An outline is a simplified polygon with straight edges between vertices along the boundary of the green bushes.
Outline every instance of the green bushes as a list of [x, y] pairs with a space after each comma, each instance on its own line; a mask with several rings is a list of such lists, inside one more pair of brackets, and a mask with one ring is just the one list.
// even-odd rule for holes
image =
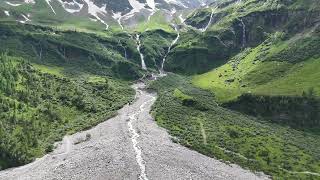
[[236, 100], [231, 102], [225, 103], [225, 106], [230, 108], [250, 115], [263, 117], [277, 123], [287, 124], [299, 128], [315, 128], [320, 127], [320, 101], [314, 97], [307, 96], [301, 97], [274, 96], [262, 96], [250, 94], [243, 94]]
[[10, 167], [25, 164], [42, 155], [52, 150], [54, 142], [61, 139], [66, 133], [73, 133], [80, 130], [86, 129], [114, 115], [115, 111], [122, 107], [125, 104], [132, 100], [134, 93], [127, 82], [107, 77], [100, 77], [101, 81], [91, 81], [86, 76], [81, 76], [74, 79], [67, 76], [58, 76], [40, 71], [31, 64], [20, 58], [15, 58], [4, 54], [0, 56], [0, 155], [0, 169], [4, 169]]
[[[158, 91], [158, 98], [153, 107], [152, 113], [159, 125], [167, 129], [170, 134], [174, 137], [174, 141], [209, 156], [239, 164], [252, 170], [261, 171], [271, 176], [275, 179], [318, 179], [316, 175], [300, 173], [306, 171], [320, 174], [319, 133], [318, 129], [295, 129], [290, 127], [264, 121], [254, 117], [244, 115], [238, 112], [217, 106], [215, 102], [212, 94], [194, 87], [189, 83], [189, 79], [178, 75], [170, 74], [168, 76], [151, 83], [150, 87]], [[181, 97], [191, 97], [194, 103], [190, 104], [185, 104], [181, 98], [177, 98], [177, 94]], [[296, 98], [296, 105], [305, 99]], [[288, 99], [288, 103], [281, 104], [290, 107], [290, 102], [295, 102]], [[175, 89], [179, 89], [183, 94], [179, 93], [174, 93]], [[202, 105], [206, 108], [199, 108], [198, 104]], [[254, 105], [247, 107], [253, 109]], [[281, 99], [285, 101], [286, 97]]]
[[297, 41], [290, 44], [289, 43], [289, 47], [278, 53], [268, 58], [268, 60], [277, 61], [282, 61], [294, 63], [298, 63], [306, 60], [312, 58], [316, 59], [320, 57], [320, 51], [319, 53], [320, 45], [320, 33], [316, 34], [314, 34], [310, 37], [308, 37], [302, 38]]
[[[49, 64], [57, 66], [64, 66], [68, 74], [78, 74], [81, 72], [87, 72], [87, 73], [111, 76], [117, 76], [121, 78], [128, 79], [127, 72], [122, 68], [117, 67], [126, 64], [126, 65], [130, 70], [131, 79], [136, 79], [141, 76], [140, 71], [137, 67], [140, 67], [139, 55], [136, 49], [136, 45], [133, 39], [128, 36], [128, 34], [120, 33], [112, 33], [109, 35], [99, 35], [73, 31], [58, 31], [52, 28], [32, 25], [24, 25], [12, 23], [0, 23], [0, 38], [2, 43], [0, 45], [0, 52], [8, 52], [9, 55], [25, 58], [32, 62], [44, 64]], [[126, 50], [126, 55], [123, 51]]]

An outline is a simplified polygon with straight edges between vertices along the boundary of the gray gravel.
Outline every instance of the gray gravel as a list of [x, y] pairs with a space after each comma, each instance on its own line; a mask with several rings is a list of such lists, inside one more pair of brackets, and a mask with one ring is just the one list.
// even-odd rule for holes
[[[152, 105], [156, 99], [156, 95], [148, 93], [141, 89], [145, 86], [141, 83], [134, 86], [137, 90], [137, 94], [135, 102], [122, 108], [117, 116], [98, 125], [90, 130], [78, 133], [71, 136], [66, 136], [63, 141], [58, 143], [57, 148], [51, 153], [41, 158], [30, 164], [24, 166], [3, 171], [0, 171], [0, 179], [17, 180], [53, 180], [63, 179], [84, 180], [91, 179], [89, 180], [146, 179], [164, 180], [193, 179], [218, 179], [235, 180], [266, 179], [268, 178], [260, 174], [259, 176], [236, 165], [229, 165], [212, 158], [203, 155], [172, 142], [168, 133], [157, 125], [149, 113]], [[87, 133], [91, 135], [90, 139], [86, 140]]]

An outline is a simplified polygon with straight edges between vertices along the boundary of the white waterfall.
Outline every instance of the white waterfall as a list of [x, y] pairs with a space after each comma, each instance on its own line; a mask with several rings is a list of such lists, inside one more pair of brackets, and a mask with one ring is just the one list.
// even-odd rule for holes
[[177, 32], [177, 36], [173, 41], [169, 47], [167, 52], [163, 59], [161, 66], [160, 73], [163, 73], [164, 71], [164, 64], [168, 55], [171, 51], [172, 47], [176, 44], [180, 37], [180, 34], [178, 29], [176, 25], [173, 24], [174, 27], [176, 32]]
[[140, 55], [141, 61], [141, 63], [142, 69], [146, 70], [147, 68], [144, 60], [144, 56], [141, 52], [141, 45], [140, 36], [138, 33], [136, 36], [137, 45], [137, 49]]
[[240, 19], [240, 21], [242, 25], [243, 30], [242, 33], [242, 47], [244, 48], [246, 44], [246, 26], [242, 19]]
[[209, 27], [211, 25], [214, 13], [217, 8], [217, 7], [213, 8], [211, 10], [210, 18], [208, 23], [206, 27], [199, 30], [202, 32], [205, 32]]

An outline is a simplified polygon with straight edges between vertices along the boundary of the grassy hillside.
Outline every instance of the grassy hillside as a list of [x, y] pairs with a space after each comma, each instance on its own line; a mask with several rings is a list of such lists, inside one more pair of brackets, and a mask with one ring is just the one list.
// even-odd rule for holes
[[[42, 64], [50, 64], [58, 66], [63, 66], [68, 74], [76, 74], [84, 71], [101, 75], [115, 76], [116, 77], [130, 79], [135, 79], [141, 76], [139, 54], [136, 48], [136, 44], [135, 40], [125, 33], [114, 33], [112, 32], [99, 35], [74, 31], [61, 31], [54, 28], [30, 25], [23, 25], [15, 23], [0, 23], [0, 30], [1, 34], [0, 37], [2, 42], [0, 46], [0, 51], [3, 52], [7, 51], [9, 55], [22, 57], [34, 62]], [[128, 57], [124, 57], [126, 53]]]
[[305, 5], [298, 0], [291, 1], [283, 0], [245, 0], [241, 1], [221, 1], [214, 3], [211, 7], [198, 10], [188, 16], [186, 23], [198, 28], [203, 27], [207, 23], [211, 13], [214, 9], [213, 17], [210, 28], [205, 32], [196, 31], [189, 31], [182, 33], [181, 38], [177, 45], [172, 51], [169, 56], [166, 65], [167, 70], [170, 71], [185, 74], [197, 74], [206, 72], [211, 69], [218, 67], [229, 59], [248, 47], [254, 48], [266, 40], [270, 35], [276, 32], [285, 32], [287, 37], [292, 37], [307, 30], [311, 30], [316, 26], [320, 16], [319, 4], [311, 0], [309, 5]]
[[283, 33], [276, 33], [272, 35], [263, 43], [255, 48], [248, 48], [238, 55], [234, 57], [226, 64], [202, 75], [195, 76], [193, 79], [193, 84], [199, 87], [210, 90], [214, 93], [219, 101], [223, 102], [234, 99], [244, 93], [252, 93], [260, 95], [274, 95], [297, 96], [302, 96], [302, 94], [311, 90], [318, 96], [320, 95], [320, 75], [318, 70], [320, 67], [320, 55], [317, 49], [319, 49], [319, 40], [320, 36], [318, 30], [314, 30], [312, 33], [308, 32], [294, 36], [294, 37], [287, 39]]
[[262, 171], [270, 175], [275, 179], [319, 179], [320, 174], [319, 140], [319, 130], [298, 130], [282, 125], [276, 124], [257, 118], [251, 116], [247, 116], [231, 110], [221, 107], [216, 104], [212, 93], [194, 87], [187, 78], [171, 74], [168, 76], [152, 83], [150, 87], [157, 90], [159, 96], [153, 108], [152, 113], [159, 125], [167, 129], [172, 136], [174, 141], [188, 147], [207, 155], [238, 164], [256, 171]]
[[169, 19], [172, 17], [168, 17], [168, 15], [164, 12], [160, 10], [158, 10], [151, 16], [149, 20], [147, 19], [142, 19], [134, 29], [135, 30], [141, 32], [143, 32], [147, 30], [155, 30], [160, 29], [170, 32], [174, 31], [175, 30], [171, 28], [168, 18]]
[[[26, 164], [52, 150], [54, 142], [58, 141], [65, 135], [89, 128], [115, 115], [117, 110], [133, 99], [134, 91], [129, 86], [132, 80], [136, 80], [146, 73], [140, 66], [140, 56], [136, 48], [136, 42], [131, 34], [111, 31], [97, 34], [75, 31], [63, 30], [55, 28], [10, 22], [1, 22], [0, 27], [0, 37], [1, 41], [0, 48], [0, 126], [0, 169]], [[143, 35], [144, 40], [148, 45], [148, 36], [153, 37], [152, 33]], [[164, 33], [165, 38], [161, 41], [166, 42], [166, 38], [170, 38], [172, 34]]]
[[166, 54], [168, 50], [168, 48], [172, 42], [176, 35], [175, 33], [170, 33], [161, 29], [155, 29], [157, 30], [152, 30], [143, 32], [140, 37], [142, 45], [141, 47], [141, 51], [144, 55], [145, 59], [145, 62], [148, 68], [159, 69], [161, 68], [161, 63], [162, 65], [163, 58]]
[[33, 64], [26, 59], [18, 57], [9, 56], [6, 54], [1, 54], [0, 59], [0, 139], [0, 169], [21, 165], [29, 162], [52, 150], [54, 142], [60, 140], [66, 133], [73, 133], [93, 126], [113, 116], [119, 108], [133, 99], [134, 92], [129, 86], [128, 82], [115, 79], [110, 77], [84, 73], [76, 78], [65, 75], [63, 66], [55, 67]]

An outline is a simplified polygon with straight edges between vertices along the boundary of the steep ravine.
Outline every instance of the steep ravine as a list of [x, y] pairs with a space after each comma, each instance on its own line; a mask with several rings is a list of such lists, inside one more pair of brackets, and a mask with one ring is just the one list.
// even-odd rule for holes
[[268, 179], [264, 176], [258, 176], [251, 172], [236, 165], [229, 165], [212, 158], [203, 155], [172, 142], [167, 132], [158, 126], [149, 113], [152, 105], [156, 99], [156, 94], [150, 93], [144, 90], [145, 85], [142, 83], [138, 83], [133, 86], [136, 90], [136, 99], [133, 103], [122, 108], [116, 117], [102, 123], [90, 130], [82, 132], [66, 137], [53, 152], [41, 158], [30, 164], [21, 167], [9, 169], [0, 172], [0, 179], [38, 180], [55, 179], [75, 179], [79, 180], [84, 179], [144, 179], [217, 179]]

